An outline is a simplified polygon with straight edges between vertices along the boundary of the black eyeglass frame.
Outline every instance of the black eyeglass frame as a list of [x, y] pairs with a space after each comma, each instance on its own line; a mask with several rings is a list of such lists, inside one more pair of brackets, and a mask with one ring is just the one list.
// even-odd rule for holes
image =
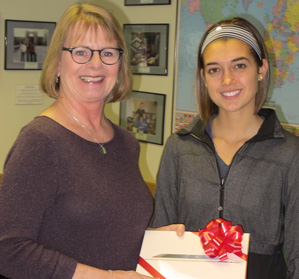
[[[64, 51], [67, 51], [71, 53], [71, 56], [74, 62], [78, 64], [85, 64], [89, 62], [92, 58], [94, 54], [94, 52], [99, 52], [99, 56], [102, 62], [103, 63], [107, 65], [113, 65], [117, 63], [120, 59], [122, 55], [124, 52], [124, 50], [120, 48], [112, 48], [112, 47], [100, 49], [92, 49], [88, 47], [78, 46], [76, 47], [69, 47], [71, 48], [62, 47], [63, 52]], [[72, 53], [75, 48], [85, 48], [91, 50], [91, 55], [88, 61], [82, 63], [75, 61], [73, 57], [73, 53]], [[101, 56], [101, 52], [107, 49], [111, 49], [118, 50], [119, 52], [119, 56], [116, 62], [111, 64], [103, 61]]]

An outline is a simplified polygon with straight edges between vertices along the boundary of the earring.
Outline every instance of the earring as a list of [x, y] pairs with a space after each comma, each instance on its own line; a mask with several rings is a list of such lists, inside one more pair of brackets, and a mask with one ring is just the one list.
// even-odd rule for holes
[[116, 84], [117, 86], [119, 83], [119, 77], [117, 77]]
[[260, 73], [258, 77], [258, 81], [264, 80], [263, 79], [263, 75], [261, 74]]
[[60, 86], [60, 76], [56, 76], [55, 79], [55, 89], [58, 90], [59, 90]]

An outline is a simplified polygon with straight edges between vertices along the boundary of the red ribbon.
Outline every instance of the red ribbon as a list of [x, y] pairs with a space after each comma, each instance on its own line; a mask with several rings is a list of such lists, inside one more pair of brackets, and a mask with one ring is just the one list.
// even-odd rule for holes
[[151, 275], [155, 278], [163, 279], [167, 279], [161, 274], [153, 267], [146, 261], [141, 257], [139, 255], [139, 259], [138, 264], [142, 267]]
[[242, 252], [242, 244], [241, 244], [244, 232], [240, 225], [232, 226], [232, 222], [228, 221], [218, 218], [217, 220], [213, 220], [203, 229], [199, 231], [199, 235], [205, 254], [212, 258], [219, 257], [220, 261], [228, 259], [227, 253], [233, 253], [241, 258], [247, 262], [247, 255]]

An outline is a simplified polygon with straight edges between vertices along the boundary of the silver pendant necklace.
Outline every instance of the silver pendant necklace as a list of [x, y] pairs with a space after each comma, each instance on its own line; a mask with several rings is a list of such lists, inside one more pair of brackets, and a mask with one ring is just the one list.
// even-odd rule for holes
[[101, 148], [103, 152], [103, 154], [107, 154], [106, 148], [105, 148], [103, 143], [100, 143], [87, 127], [82, 123], [73, 115], [71, 114], [73, 118], [82, 128], [86, 130], [89, 135]]
[[77, 123], [79, 125], [86, 131], [89, 135], [101, 148], [104, 155], [108, 153], [107, 152], [106, 148], [105, 148], [103, 143], [100, 143], [91, 131], [76, 117], [68, 110], [67, 109], [62, 102], [59, 102], [59, 104], [61, 104], [64, 109], [68, 112]]

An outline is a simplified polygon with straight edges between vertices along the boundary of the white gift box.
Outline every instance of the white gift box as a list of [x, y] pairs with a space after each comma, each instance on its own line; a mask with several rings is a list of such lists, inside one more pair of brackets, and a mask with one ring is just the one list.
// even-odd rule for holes
[[[163, 279], [221, 279], [239, 279], [246, 278], [246, 273], [247, 261], [233, 254], [228, 253], [228, 259], [224, 261], [220, 261], [218, 257], [214, 258], [205, 255], [198, 233], [189, 232], [185, 232], [183, 237], [178, 237], [174, 231], [168, 231], [146, 230], [140, 254], [140, 259], [136, 271], [142, 274]], [[248, 254], [249, 238], [249, 234], [244, 233], [242, 243], [242, 252], [246, 255]]]

